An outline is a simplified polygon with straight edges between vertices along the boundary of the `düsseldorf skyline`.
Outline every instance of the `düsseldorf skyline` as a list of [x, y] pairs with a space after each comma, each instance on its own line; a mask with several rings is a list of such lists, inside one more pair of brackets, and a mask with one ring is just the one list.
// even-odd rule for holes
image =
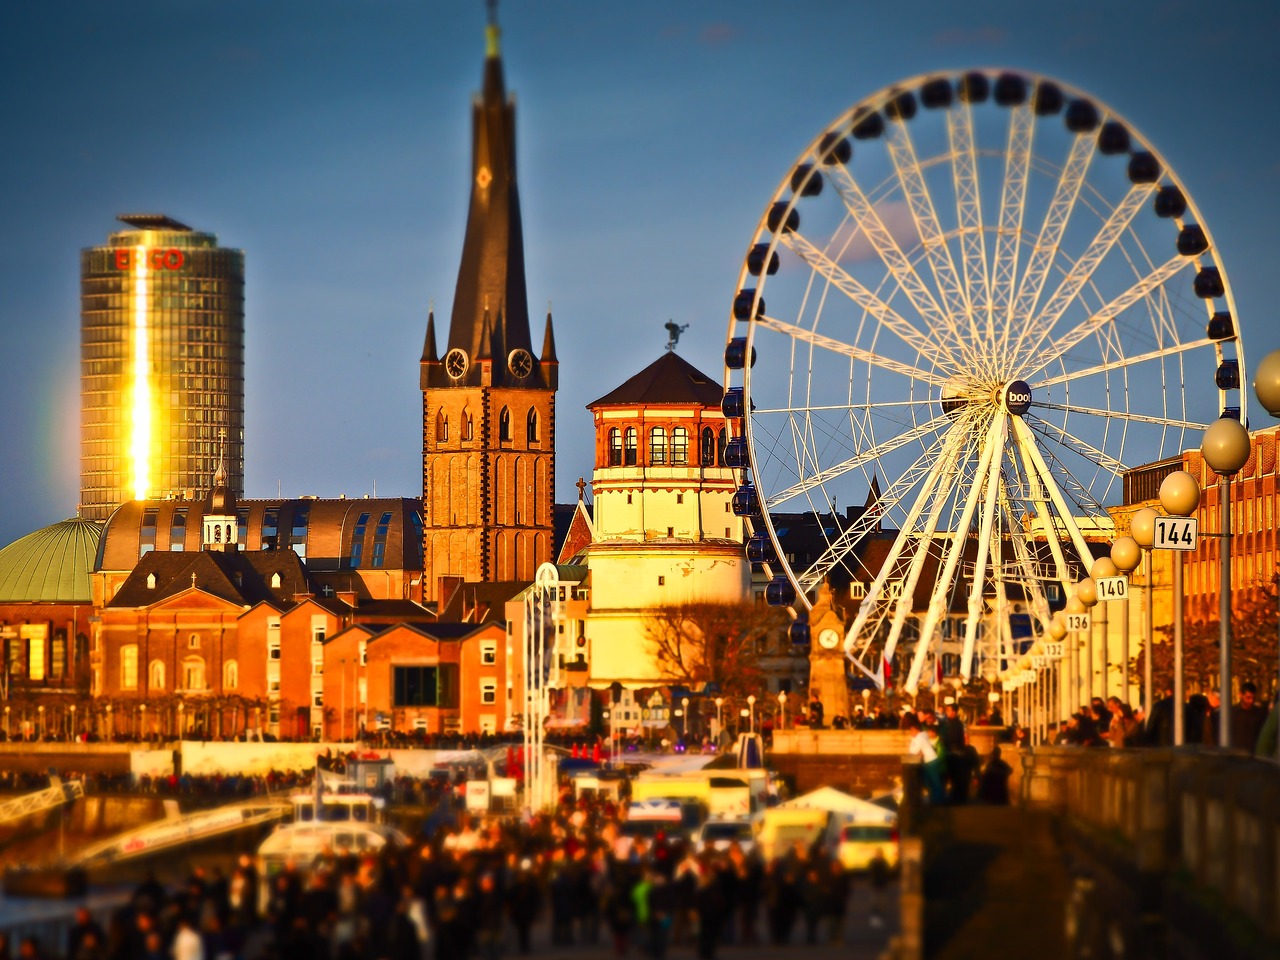
[[[120, 212], [162, 212], [214, 234], [246, 257], [246, 496], [419, 496], [421, 470], [417, 363], [430, 305], [447, 322], [461, 253], [468, 192], [470, 103], [481, 82], [484, 4], [340, 3], [136, 3], [119, 9], [74, 2], [7, 9], [0, 44], [9, 148], [1, 158], [0, 401], [5, 412], [0, 545], [75, 512], [79, 447], [79, 250], [103, 243]], [[1280, 213], [1280, 154], [1266, 105], [1280, 78], [1271, 50], [1280, 14], [1260, 4], [1222, 3], [1211, 20], [1192, 2], [1139, 9], [1091, 1], [1052, 11], [1012, 3], [867, 5], [823, 2], [785, 9], [763, 2], [606, 6], [558, 0], [537, 4], [507, 2], [499, 10], [507, 84], [517, 101], [517, 146], [531, 316], [540, 319], [551, 302], [561, 366], [557, 432], [557, 499], [571, 501], [578, 476], [590, 476], [593, 436], [586, 405], [659, 356], [668, 320], [687, 325], [679, 353], [717, 380], [737, 271], [763, 207], [801, 149], [847, 106], [906, 76], [973, 66], [1004, 66], [1059, 78], [1113, 107], [1159, 148], [1194, 198], [1222, 253], [1237, 304], [1248, 370], [1280, 343], [1271, 227]], [[1255, 407], [1251, 427], [1271, 424]]]

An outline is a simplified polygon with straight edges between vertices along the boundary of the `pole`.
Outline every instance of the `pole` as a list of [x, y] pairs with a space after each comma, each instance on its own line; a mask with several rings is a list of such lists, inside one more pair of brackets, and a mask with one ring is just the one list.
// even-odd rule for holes
[[[1221, 530], [1219, 611], [1220, 621], [1220, 697], [1219, 720], [1219, 745], [1225, 749], [1231, 746], [1232, 653], [1231, 596], [1232, 581], [1231, 570], [1231, 476], [1223, 473], [1220, 485], [1221, 513]], [[1253, 744], [1245, 744], [1246, 749], [1252, 749]]]
[[1089, 626], [1086, 639], [1086, 654], [1087, 666], [1085, 678], [1085, 694], [1087, 702], [1092, 703], [1094, 686], [1094, 673], [1095, 655], [1094, 640], [1095, 622], [1097, 618], [1091, 615], [1089, 621]]
[[1185, 744], [1184, 673], [1183, 655], [1184, 627], [1183, 607], [1184, 579], [1183, 566], [1180, 555], [1173, 555], [1174, 619], [1174, 716], [1174, 746], [1181, 746]]
[[1110, 642], [1109, 619], [1109, 601], [1103, 600], [1098, 604], [1101, 608], [1101, 616], [1100, 675], [1101, 696], [1105, 700], [1110, 696], [1109, 689], [1109, 648]]
[[1153, 564], [1152, 549], [1144, 549], [1145, 593], [1144, 626], [1144, 671], [1143, 684], [1144, 716], [1146, 724], [1150, 724], [1153, 705], [1153, 666], [1152, 662], [1153, 626]]
[[1120, 687], [1120, 698], [1125, 704], [1130, 703], [1128, 666], [1129, 662], [1130, 606], [1127, 585], [1125, 595], [1121, 603], [1122, 618], [1121, 627], [1121, 640], [1120, 663], [1121, 678]]

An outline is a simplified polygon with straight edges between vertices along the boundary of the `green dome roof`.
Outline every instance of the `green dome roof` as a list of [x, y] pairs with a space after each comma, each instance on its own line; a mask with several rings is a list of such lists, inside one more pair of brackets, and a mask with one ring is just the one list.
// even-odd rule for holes
[[0, 550], [0, 603], [46, 602], [91, 603], [90, 577], [103, 527], [100, 522], [72, 518], [41, 529], [17, 540]]

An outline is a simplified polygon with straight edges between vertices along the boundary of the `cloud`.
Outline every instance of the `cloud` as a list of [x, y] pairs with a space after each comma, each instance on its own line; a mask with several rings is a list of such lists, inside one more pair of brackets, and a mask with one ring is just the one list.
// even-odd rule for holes
[[739, 33], [737, 28], [727, 22], [719, 21], [708, 24], [699, 32], [699, 42], [711, 46], [718, 46], [726, 44], [736, 39]]
[[1004, 27], [988, 25], [968, 28], [955, 27], [934, 32], [931, 43], [936, 48], [947, 48], [977, 46], [1002, 46], [1008, 41], [1008, 32]]
[[[890, 201], [876, 204], [876, 210], [884, 226], [905, 251], [909, 251], [919, 244], [919, 236], [908, 205], [905, 201]], [[864, 232], [860, 231], [850, 239], [851, 224], [847, 221], [832, 239], [827, 249], [833, 252], [843, 250], [839, 255], [839, 263], [846, 264], [878, 260], [878, 255]]]

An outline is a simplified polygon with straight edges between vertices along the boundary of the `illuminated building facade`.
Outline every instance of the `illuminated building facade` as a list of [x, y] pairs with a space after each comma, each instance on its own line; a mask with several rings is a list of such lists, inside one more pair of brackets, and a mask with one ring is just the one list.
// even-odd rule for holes
[[80, 517], [103, 521], [125, 501], [170, 498], [202, 501], [219, 461], [220, 439], [225, 436], [228, 487], [239, 497], [243, 494], [244, 354], [244, 253], [219, 247], [214, 234], [199, 232], [164, 215], [124, 215], [118, 218], [132, 228], [111, 234], [106, 245], [81, 250], [81, 462]]

